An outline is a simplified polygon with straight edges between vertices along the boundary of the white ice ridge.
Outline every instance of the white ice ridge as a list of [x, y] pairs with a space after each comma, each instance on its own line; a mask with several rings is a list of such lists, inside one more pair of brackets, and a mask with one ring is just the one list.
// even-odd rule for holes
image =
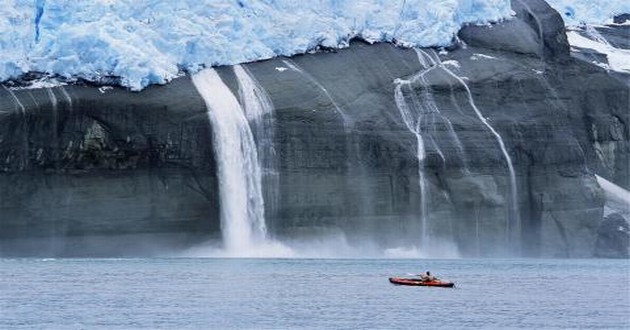
[[605, 40], [604, 38], [597, 38], [596, 36], [592, 39], [583, 36], [576, 31], [567, 31], [567, 34], [569, 42], [572, 47], [584, 48], [591, 49], [606, 55], [607, 63], [598, 62], [594, 61], [593, 64], [600, 66], [608, 70], [618, 71], [619, 72], [630, 73], [630, 50], [624, 49], [616, 48]]
[[606, 201], [606, 206], [622, 213], [630, 215], [630, 191], [627, 190], [597, 175], [596, 174], [596, 179], [598, 183], [603, 190], [605, 195]]
[[552, 7], [560, 13], [567, 25], [579, 25], [583, 23], [590, 24], [608, 24], [613, 22], [613, 16], [630, 12], [630, 0], [546, 0]]
[[306, 52], [319, 46], [339, 48], [348, 46], [350, 38], [358, 37], [370, 42], [386, 41], [405, 46], [446, 46], [464, 23], [485, 23], [509, 18], [512, 13], [509, 0], [252, 0], [183, 0], [173, 1], [151, 0], [95, 0], [87, 1], [65, 0], [3, 0], [0, 9], [0, 81], [15, 78], [26, 72], [41, 72], [71, 78], [77, 77], [97, 81], [106, 76], [120, 77], [123, 85], [137, 91], [151, 84], [162, 84], [186, 71], [193, 73], [204, 67], [235, 64], [270, 58], [282, 55], [288, 56]]

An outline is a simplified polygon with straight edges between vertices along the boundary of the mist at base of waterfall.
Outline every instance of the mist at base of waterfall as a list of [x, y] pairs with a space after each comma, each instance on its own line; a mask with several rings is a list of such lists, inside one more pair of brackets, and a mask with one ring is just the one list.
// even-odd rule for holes
[[427, 248], [423, 249], [420, 244], [403, 244], [384, 247], [368, 238], [360, 240], [354, 239], [350, 241], [343, 232], [332, 230], [326, 234], [314, 236], [278, 240], [274, 239], [269, 239], [236, 249], [223, 248], [221, 241], [214, 240], [205, 242], [181, 252], [175, 253], [169, 256], [178, 257], [225, 258], [323, 258], [327, 259], [342, 258], [383, 258], [388, 259], [425, 258], [437, 258], [446, 259], [461, 258], [456, 245], [448, 240], [432, 239]]

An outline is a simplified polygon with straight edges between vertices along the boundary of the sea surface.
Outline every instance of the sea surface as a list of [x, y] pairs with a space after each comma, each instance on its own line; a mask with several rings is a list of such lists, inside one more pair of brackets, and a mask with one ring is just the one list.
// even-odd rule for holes
[[[630, 329], [630, 260], [455, 259], [451, 260], [323, 259], [281, 259], [153, 258], [149, 259], [0, 259], [0, 329], [243, 329], [348, 329], [493, 328], [498, 329], [521, 328], [533, 329], [570, 328]], [[388, 283], [388, 277], [427, 271], [456, 283], [454, 289], [396, 286]]]

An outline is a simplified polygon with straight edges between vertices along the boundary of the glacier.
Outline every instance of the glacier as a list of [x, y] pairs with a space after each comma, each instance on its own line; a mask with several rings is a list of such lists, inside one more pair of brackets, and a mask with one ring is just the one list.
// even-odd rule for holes
[[512, 13], [509, 0], [336, 0], [299, 1], [291, 0], [191, 0], [174, 1], [98, 0], [90, 1], [58, 0], [4, 0], [0, 12], [0, 81], [14, 79], [27, 72], [39, 72], [71, 79], [76, 77], [98, 82], [109, 77], [120, 77], [120, 84], [134, 90], [139, 90], [151, 84], [163, 84], [184, 72], [193, 73], [205, 67], [235, 64], [308, 52], [319, 47], [339, 48], [347, 47], [351, 38], [360, 38], [369, 42], [391, 42], [403, 46], [447, 46], [464, 23], [485, 23], [509, 18]]
[[619, 14], [630, 13], [630, 1], [626, 0], [546, 0], [554, 9], [560, 13], [567, 25], [575, 25], [586, 24], [599, 25], [612, 23], [614, 16]]
[[[346, 48], [353, 37], [370, 42], [390, 42], [407, 47], [448, 46], [461, 26], [468, 23], [483, 24], [510, 18], [512, 12], [509, 0], [327, 0], [307, 1], [285, 0], [192, 0], [172, 1], [100, 0], [88, 1], [58, 0], [4, 0], [0, 10], [0, 81], [15, 79], [30, 71], [71, 80], [78, 78], [99, 82], [115, 80], [132, 90], [140, 90], [151, 84], [163, 84], [184, 73], [194, 73], [205, 67], [236, 64], [308, 52], [320, 48]], [[630, 2], [615, 0], [549, 0], [550, 4], [563, 15], [567, 24], [609, 22], [614, 13], [630, 12]]]

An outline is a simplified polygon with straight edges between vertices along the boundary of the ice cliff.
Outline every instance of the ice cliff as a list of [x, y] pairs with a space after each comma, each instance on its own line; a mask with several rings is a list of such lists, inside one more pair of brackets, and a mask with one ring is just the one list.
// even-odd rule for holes
[[[204, 0], [166, 1], [98, 0], [89, 2], [65, 0], [7, 0], [0, 10], [0, 81], [17, 78], [27, 72], [39, 72], [49, 75], [98, 81], [114, 78], [117, 82], [134, 90], [139, 90], [151, 84], [162, 84], [185, 72], [197, 72], [201, 67], [235, 64], [308, 52], [318, 47], [344, 48], [352, 38], [360, 38], [370, 42], [386, 41], [405, 46], [444, 46], [450, 44], [454, 35], [466, 23], [485, 23], [510, 18], [511, 10], [509, 0], [358, 0], [299, 1], [289, 0]], [[615, 13], [630, 12], [630, 4], [626, 1], [549, 0], [550, 4], [561, 13], [569, 24], [608, 22]]]
[[546, 0], [550, 5], [561, 14], [567, 25], [575, 25], [583, 23], [592, 24], [603, 24], [612, 23], [614, 16], [619, 14], [630, 13], [630, 2], [623, 0]]
[[164, 83], [184, 71], [195, 72], [201, 67], [240, 63], [307, 52], [319, 46], [336, 48], [347, 47], [350, 39], [360, 38], [370, 42], [385, 41], [407, 46], [447, 46], [464, 23], [483, 23], [507, 18], [511, 15], [510, 1], [504, 0], [361, 0], [296, 1], [292, 0], [203, 0], [166, 1], [102, 0], [93, 1], [51, 0], [9, 0], [0, 10], [0, 80], [15, 78], [26, 72], [39, 72], [66, 77], [77, 77], [97, 81], [105, 77], [121, 77], [121, 84], [137, 91], [152, 83]]

